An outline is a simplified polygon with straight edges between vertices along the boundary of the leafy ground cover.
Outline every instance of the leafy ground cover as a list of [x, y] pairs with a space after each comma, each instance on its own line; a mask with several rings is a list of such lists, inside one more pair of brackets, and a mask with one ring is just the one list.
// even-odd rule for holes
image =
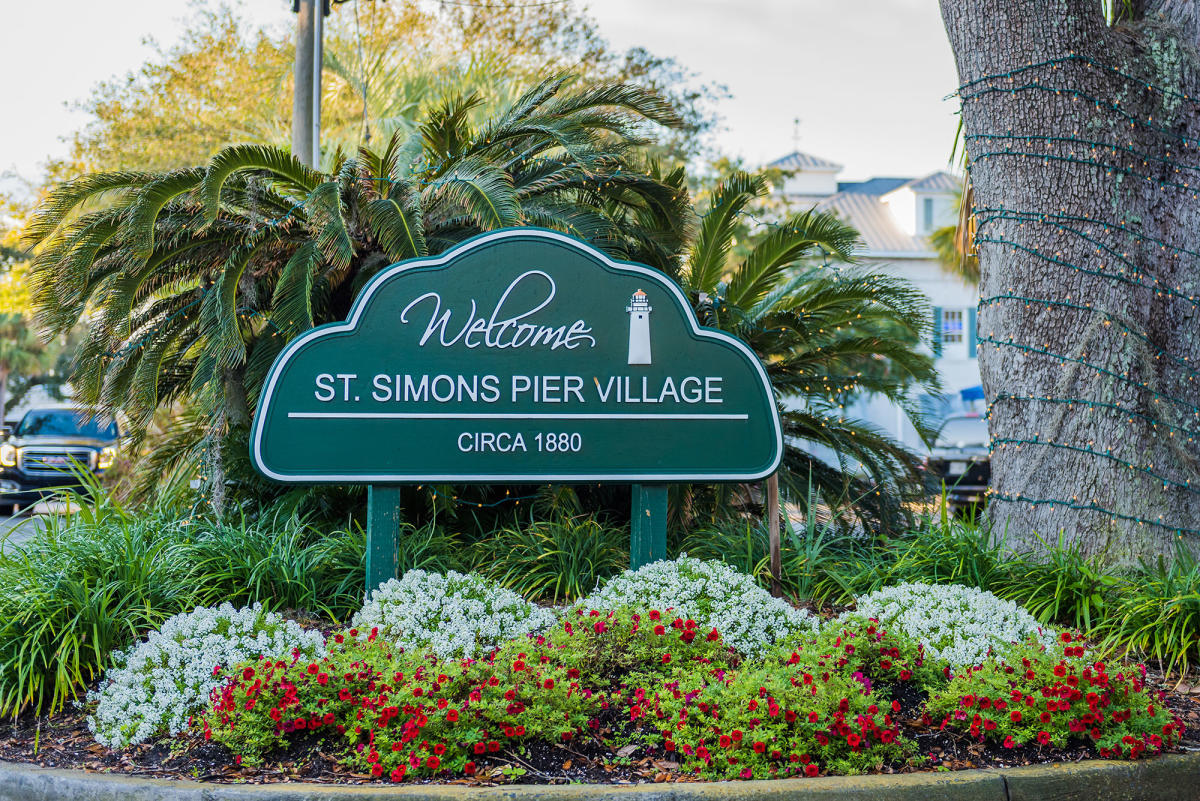
[[[1142, 666], [1100, 656], [1083, 634], [1038, 627], [1029, 613], [986, 592], [904, 585], [863, 597], [860, 611], [818, 616], [782, 604], [742, 574], [718, 563], [684, 559], [624, 572], [580, 603], [558, 608], [535, 606], [480, 575], [437, 575], [418, 570], [380, 589], [348, 626], [299, 627], [259, 610], [203, 609], [175, 616], [117, 660], [84, 706], [45, 720], [23, 715], [0, 746], [0, 758], [226, 781], [461, 781], [473, 783], [584, 781], [690, 781], [949, 769], [1098, 757], [1135, 759], [1177, 748], [1200, 713], [1199, 698], [1164, 692]], [[746, 619], [773, 623], [742, 628], [731, 642], [718, 626], [729, 598], [737, 598]], [[976, 658], [964, 662], [962, 642], [983, 641]], [[675, 609], [663, 588], [676, 591], [690, 608]], [[423, 597], [416, 617], [403, 600], [415, 592]]]

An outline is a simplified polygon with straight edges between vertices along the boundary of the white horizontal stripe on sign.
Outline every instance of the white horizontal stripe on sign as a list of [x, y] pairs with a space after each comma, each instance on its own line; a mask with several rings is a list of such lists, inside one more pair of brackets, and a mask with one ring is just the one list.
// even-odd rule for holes
[[657, 420], [748, 420], [748, 414], [716, 414], [696, 413], [692, 414], [582, 413], [420, 413], [384, 412], [288, 412], [288, 418], [321, 419], [492, 419], [502, 420], [535, 419], [558, 420], [570, 419]]

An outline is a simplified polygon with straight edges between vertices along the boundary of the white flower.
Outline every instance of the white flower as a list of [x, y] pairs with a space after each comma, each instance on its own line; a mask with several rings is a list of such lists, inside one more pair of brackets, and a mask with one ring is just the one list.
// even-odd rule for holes
[[811, 614], [771, 595], [756, 584], [753, 578], [737, 571], [720, 561], [702, 561], [685, 555], [677, 559], [653, 562], [636, 570], [627, 570], [611, 579], [597, 592], [579, 602], [579, 606], [608, 610], [624, 606], [643, 611], [673, 609], [678, 616], [694, 619], [703, 629], [716, 628], [725, 642], [743, 654], [759, 655], [775, 642], [784, 639], [799, 630], [814, 631], [818, 622]]
[[542, 630], [553, 624], [554, 616], [551, 611], [527, 602], [520, 595], [476, 574], [463, 574], [451, 571], [444, 575], [412, 569], [398, 580], [391, 579], [372, 592], [368, 601], [353, 619], [353, 625], [366, 629], [378, 627], [380, 637], [409, 650], [429, 650], [442, 659], [475, 657], [508, 641]]
[[954, 585], [935, 585], [911, 583], [886, 588], [856, 599], [857, 614], [877, 619], [886, 628], [894, 629], [923, 644], [930, 655], [945, 661], [955, 668], [980, 665], [994, 649], [997, 653], [1010, 645], [1034, 637], [1048, 647], [1054, 647], [1057, 635], [1053, 629], [1043, 626], [1029, 613], [1014, 603], [977, 588]]
[[226, 680], [214, 676], [214, 667], [229, 668], [239, 662], [266, 657], [289, 657], [296, 648], [309, 657], [325, 656], [324, 639], [320, 632], [303, 630], [298, 624], [263, 610], [260, 604], [238, 610], [228, 603], [216, 608], [200, 608], [168, 618], [159, 629], [129, 650], [112, 654], [114, 667], [107, 672], [98, 691], [89, 693], [87, 700], [98, 704], [87, 722], [99, 743], [115, 749], [138, 743], [161, 734], [174, 735], [187, 728], [189, 717], [207, 707], [210, 692]]

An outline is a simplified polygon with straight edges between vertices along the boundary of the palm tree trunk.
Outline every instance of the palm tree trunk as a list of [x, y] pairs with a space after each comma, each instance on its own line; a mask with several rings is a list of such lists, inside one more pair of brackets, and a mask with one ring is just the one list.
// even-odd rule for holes
[[782, 596], [781, 570], [780, 506], [779, 501], [779, 483], [778, 472], [770, 476], [767, 481], [767, 510], [770, 556], [771, 594], [777, 597]]
[[975, 198], [976, 241], [980, 258], [979, 363], [990, 412], [992, 491], [989, 513], [995, 531], [1005, 531], [1011, 545], [1036, 552], [1062, 532], [1065, 542], [1128, 563], [1139, 557], [1172, 556], [1178, 541], [1200, 552], [1200, 388], [1192, 372], [1200, 360], [1200, 273], [1194, 238], [1200, 227], [1200, 201], [1194, 188], [1200, 120], [1195, 99], [1200, 96], [1199, 25], [1193, 4], [1152, 0], [1123, 5], [1138, 18], [1109, 27], [1097, 0], [942, 0], [941, 7], [961, 79], [962, 118]]

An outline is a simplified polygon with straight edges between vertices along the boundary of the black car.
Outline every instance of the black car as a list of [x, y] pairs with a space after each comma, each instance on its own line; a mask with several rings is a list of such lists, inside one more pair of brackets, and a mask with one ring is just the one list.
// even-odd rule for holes
[[989, 432], [986, 419], [977, 414], [951, 415], [943, 423], [927, 461], [927, 475], [931, 490], [940, 493], [944, 485], [952, 511], [980, 506], [984, 503], [990, 478]]
[[44, 408], [27, 411], [13, 432], [0, 445], [0, 514], [11, 514], [16, 506], [30, 505], [51, 494], [54, 488], [79, 485], [73, 473], [77, 465], [98, 475], [113, 467], [117, 453], [120, 435], [117, 423], [86, 419], [70, 408]]

